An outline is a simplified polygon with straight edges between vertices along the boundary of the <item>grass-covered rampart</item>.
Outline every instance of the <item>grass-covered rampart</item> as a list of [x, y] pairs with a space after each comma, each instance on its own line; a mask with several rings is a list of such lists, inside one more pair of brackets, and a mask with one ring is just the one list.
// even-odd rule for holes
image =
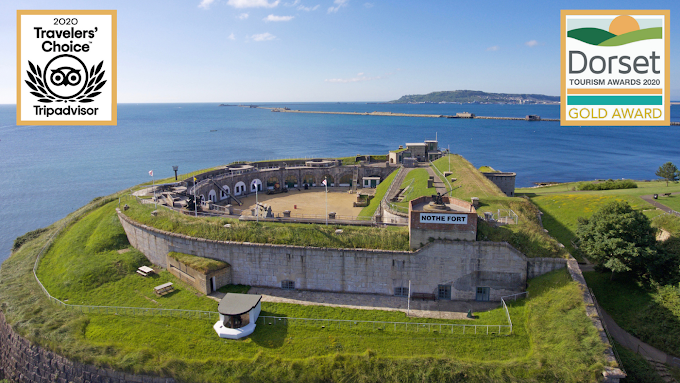
[[[601, 379], [603, 346], [585, 313], [579, 287], [561, 270], [529, 281], [529, 299], [512, 302], [509, 308], [515, 327], [514, 335], [506, 337], [444, 334], [432, 332], [397, 333], [378, 330], [289, 325], [259, 326], [251, 337], [238, 341], [218, 339], [208, 321], [161, 317], [83, 314], [50, 305], [32, 276], [31, 271], [38, 251], [55, 229], [54, 225], [38, 237], [26, 242], [4, 263], [0, 273], [0, 306], [14, 328], [32, 341], [75, 360], [127, 371], [172, 376], [180, 381], [211, 382], [271, 381], [284, 382], [342, 381], [387, 382], [446, 381], [486, 382], [596, 382]], [[146, 307], [216, 308], [218, 303], [202, 296], [163, 271], [156, 279], [139, 277], [133, 269], [147, 263], [125, 240], [115, 214], [115, 203], [103, 201], [74, 213], [79, 218], [58, 237], [39, 265], [38, 273], [49, 292], [69, 303], [142, 305]], [[264, 303], [262, 315], [369, 320], [414, 321], [402, 313]], [[164, 297], [150, 297], [153, 285], [174, 281], [178, 292]], [[477, 323], [505, 323], [505, 313], [498, 309], [487, 313], [478, 313]]]
[[[133, 199], [127, 199], [127, 203], [130, 207], [124, 214], [136, 221], [155, 228], [195, 237], [224, 241], [278, 244], [301, 246], [342, 248], [359, 248], [393, 250], [408, 250], [408, 229], [403, 227], [391, 227], [383, 228], [356, 226], [322, 225], [241, 221], [229, 218], [195, 217], [183, 214], [164, 208], [159, 208], [156, 217], [151, 214], [154, 209], [153, 205], [139, 203]], [[344, 231], [340, 234], [334, 232], [339, 228]], [[230, 224], [230, 228], [225, 228], [224, 224]]]

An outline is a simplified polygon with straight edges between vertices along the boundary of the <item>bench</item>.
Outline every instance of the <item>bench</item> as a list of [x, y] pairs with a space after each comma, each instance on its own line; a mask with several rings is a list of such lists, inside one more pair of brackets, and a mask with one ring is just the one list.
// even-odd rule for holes
[[436, 301], [436, 295], [432, 293], [411, 293], [411, 298], [415, 300], [415, 299], [419, 299], [426, 300]]
[[173, 283], [169, 282], [164, 284], [154, 287], [154, 291], [158, 296], [162, 296], [171, 292], [174, 290]]
[[138, 268], [136, 272], [140, 275], [146, 277], [150, 274], [155, 272], [154, 271], [152, 268], [146, 266], [142, 266]]

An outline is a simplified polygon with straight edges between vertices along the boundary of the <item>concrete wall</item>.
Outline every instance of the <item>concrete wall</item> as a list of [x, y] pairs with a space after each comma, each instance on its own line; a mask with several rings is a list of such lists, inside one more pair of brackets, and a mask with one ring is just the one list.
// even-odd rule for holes
[[163, 378], [144, 375], [135, 375], [75, 362], [33, 344], [18, 334], [6, 323], [4, 314], [0, 311], [0, 379], [7, 379], [14, 382], [49, 383], [84, 383], [88, 382], [97, 383], [121, 383], [125, 382], [166, 383], [175, 383], [173, 378]]
[[528, 273], [546, 272], [551, 266], [555, 268], [564, 267], [564, 262], [542, 262], [531, 268], [526, 257], [507, 243], [456, 241], [435, 241], [416, 251], [386, 251], [382, 250], [319, 248], [206, 240], [163, 231], [140, 224], [119, 213], [119, 218], [132, 245], [146, 255], [149, 260], [155, 264], [166, 267], [166, 254], [173, 251], [202, 256], [226, 262], [231, 265], [231, 283], [279, 288], [284, 280], [293, 280], [297, 289], [309, 290], [393, 295], [395, 287], [408, 287], [408, 280], [412, 281], [413, 291], [436, 293], [439, 284], [448, 284], [452, 286], [452, 299], [475, 299], [476, 287], [491, 287], [491, 300], [498, 300], [502, 296], [524, 290]]
[[516, 173], [505, 172], [489, 173], [483, 172], [482, 174], [492, 182], [499, 187], [502, 192], [506, 194], [506, 196], [513, 197], [515, 189], [515, 183]]
[[172, 257], [166, 255], [167, 270], [181, 280], [197, 289], [199, 291], [205, 294], [209, 294], [212, 292], [210, 278], [215, 277], [216, 290], [225, 285], [231, 284], [231, 274], [230, 265], [225, 268], [213, 271], [206, 274], [196, 270]]
[[[341, 178], [345, 176], [353, 177], [355, 170], [358, 174], [358, 185], [360, 188], [362, 184], [362, 178], [366, 176], [379, 176], [383, 180], [393, 171], [398, 167], [398, 163], [391, 166], [365, 166], [361, 165], [351, 166], [337, 166], [325, 168], [306, 167], [290, 168], [274, 168], [257, 170], [242, 174], [226, 174], [222, 171], [216, 174], [212, 173], [212, 180], [221, 186], [227, 186], [233, 194], [237, 183], [242, 182], [246, 185], [246, 194], [254, 194], [251, 190], [251, 185], [254, 180], [260, 180], [263, 185], [263, 191], [267, 189], [267, 180], [271, 178], [276, 178], [281, 185], [284, 185], [286, 179], [290, 177], [295, 178], [298, 187], [302, 187], [302, 180], [310, 176], [313, 177], [315, 185], [321, 187], [321, 181], [328, 175], [330, 182], [338, 186]], [[220, 194], [216, 185], [208, 179], [203, 179], [196, 184], [196, 196], [203, 195], [207, 200], [211, 189], [218, 197], [218, 202], [220, 199]], [[193, 183], [189, 181], [189, 192], [193, 192]]]

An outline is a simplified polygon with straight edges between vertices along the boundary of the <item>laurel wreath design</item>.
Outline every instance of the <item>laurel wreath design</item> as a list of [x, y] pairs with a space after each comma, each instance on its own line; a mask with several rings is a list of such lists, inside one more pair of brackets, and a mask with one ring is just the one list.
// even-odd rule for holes
[[29, 61], [29, 68], [26, 72], [29, 78], [25, 83], [33, 90], [31, 94], [37, 97], [39, 102], [47, 103], [56, 102], [73, 102], [88, 103], [94, 101], [93, 98], [101, 94], [100, 89], [106, 84], [107, 80], [102, 80], [105, 73], [102, 69], [103, 61], [96, 66], [92, 66], [89, 72], [89, 80], [84, 91], [79, 96], [72, 99], [62, 99], [54, 96], [47, 91], [46, 86], [42, 80], [43, 73], [39, 65], [35, 65]]

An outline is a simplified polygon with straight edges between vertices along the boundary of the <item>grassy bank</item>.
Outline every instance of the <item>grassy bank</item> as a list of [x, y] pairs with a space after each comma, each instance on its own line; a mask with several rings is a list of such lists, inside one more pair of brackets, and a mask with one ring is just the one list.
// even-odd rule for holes
[[448, 195], [464, 200], [469, 201], [471, 197], [477, 197], [481, 200], [485, 197], [502, 197], [506, 195], [494, 184], [490, 181], [466, 159], [459, 155], [453, 154], [442, 157], [432, 163], [442, 173], [449, 171], [449, 159], [452, 175], [448, 176], [450, 182], [452, 178], [456, 178], [456, 182], [451, 182], [452, 186], [455, 190]]
[[408, 209], [408, 202], [422, 196], [429, 196], [437, 193], [435, 187], [427, 188], [429, 175], [427, 169], [414, 169], [409, 172], [400, 186], [401, 189], [408, 187], [410, 189], [405, 191], [403, 201], [396, 203], [397, 205]]
[[[296, 224], [292, 223], [272, 223], [243, 221], [225, 218], [197, 217], [182, 214], [160, 207], [156, 216], [150, 215], [154, 209], [153, 205], [139, 204], [133, 198], [126, 201], [131, 208], [123, 213], [136, 221], [155, 228], [200, 238], [224, 241], [281, 244], [303, 246], [341, 248], [359, 248], [393, 250], [408, 250], [408, 230], [403, 227], [393, 227], [383, 228], [352, 226]], [[334, 234], [337, 228], [343, 229], [343, 234]], [[223, 226], [228, 223], [232, 226], [229, 229]]]
[[[529, 281], [530, 299], [510, 303], [510, 311], [515, 327], [514, 335], [505, 337], [443, 334], [423, 331], [403, 333], [355, 328], [322, 328], [317, 324], [260, 326], [251, 337], [240, 341], [220, 340], [213, 332], [211, 322], [176, 318], [83, 314], [51, 306], [30, 274], [38, 251], [55, 229], [51, 227], [37, 237], [24, 243], [6, 262], [0, 271], [0, 306], [15, 329], [34, 342], [76, 360], [133, 372], [142, 372], [174, 377], [181, 381], [211, 382], [264, 381], [293, 382], [377, 381], [386, 382], [422, 381], [515, 382], [596, 382], [601, 378], [603, 346], [585, 313], [578, 286], [561, 270]], [[136, 282], [151, 281], [134, 274], [134, 267], [147, 262], [133, 251], [118, 252], [129, 248], [113, 212], [113, 203], [94, 205], [77, 212], [79, 220], [58, 237], [40, 265], [39, 272], [49, 290], [72, 303], [125, 302], [155, 307], [214, 308], [217, 303], [197, 294], [181, 282], [175, 281], [178, 293], [150, 300], [144, 295], [152, 288]], [[413, 321], [402, 313], [266, 303], [262, 315], [370, 320]], [[505, 313], [498, 309], [479, 314], [476, 323], [505, 323]], [[82, 270], [68, 270], [76, 264], [83, 264]], [[172, 278], [162, 273], [158, 278]]]
[[390, 186], [394, 180], [399, 169], [396, 169], [377, 186], [373, 198], [369, 201], [369, 205], [363, 208], [360, 213], [358, 217], [372, 217], [375, 213]]
[[584, 276], [589, 286], [594, 292], [600, 305], [614, 320], [621, 327], [644, 342], [673, 355], [680, 356], [680, 287], [666, 286], [657, 288], [647, 287], [623, 275], [611, 281], [609, 280], [611, 273], [585, 272]]

